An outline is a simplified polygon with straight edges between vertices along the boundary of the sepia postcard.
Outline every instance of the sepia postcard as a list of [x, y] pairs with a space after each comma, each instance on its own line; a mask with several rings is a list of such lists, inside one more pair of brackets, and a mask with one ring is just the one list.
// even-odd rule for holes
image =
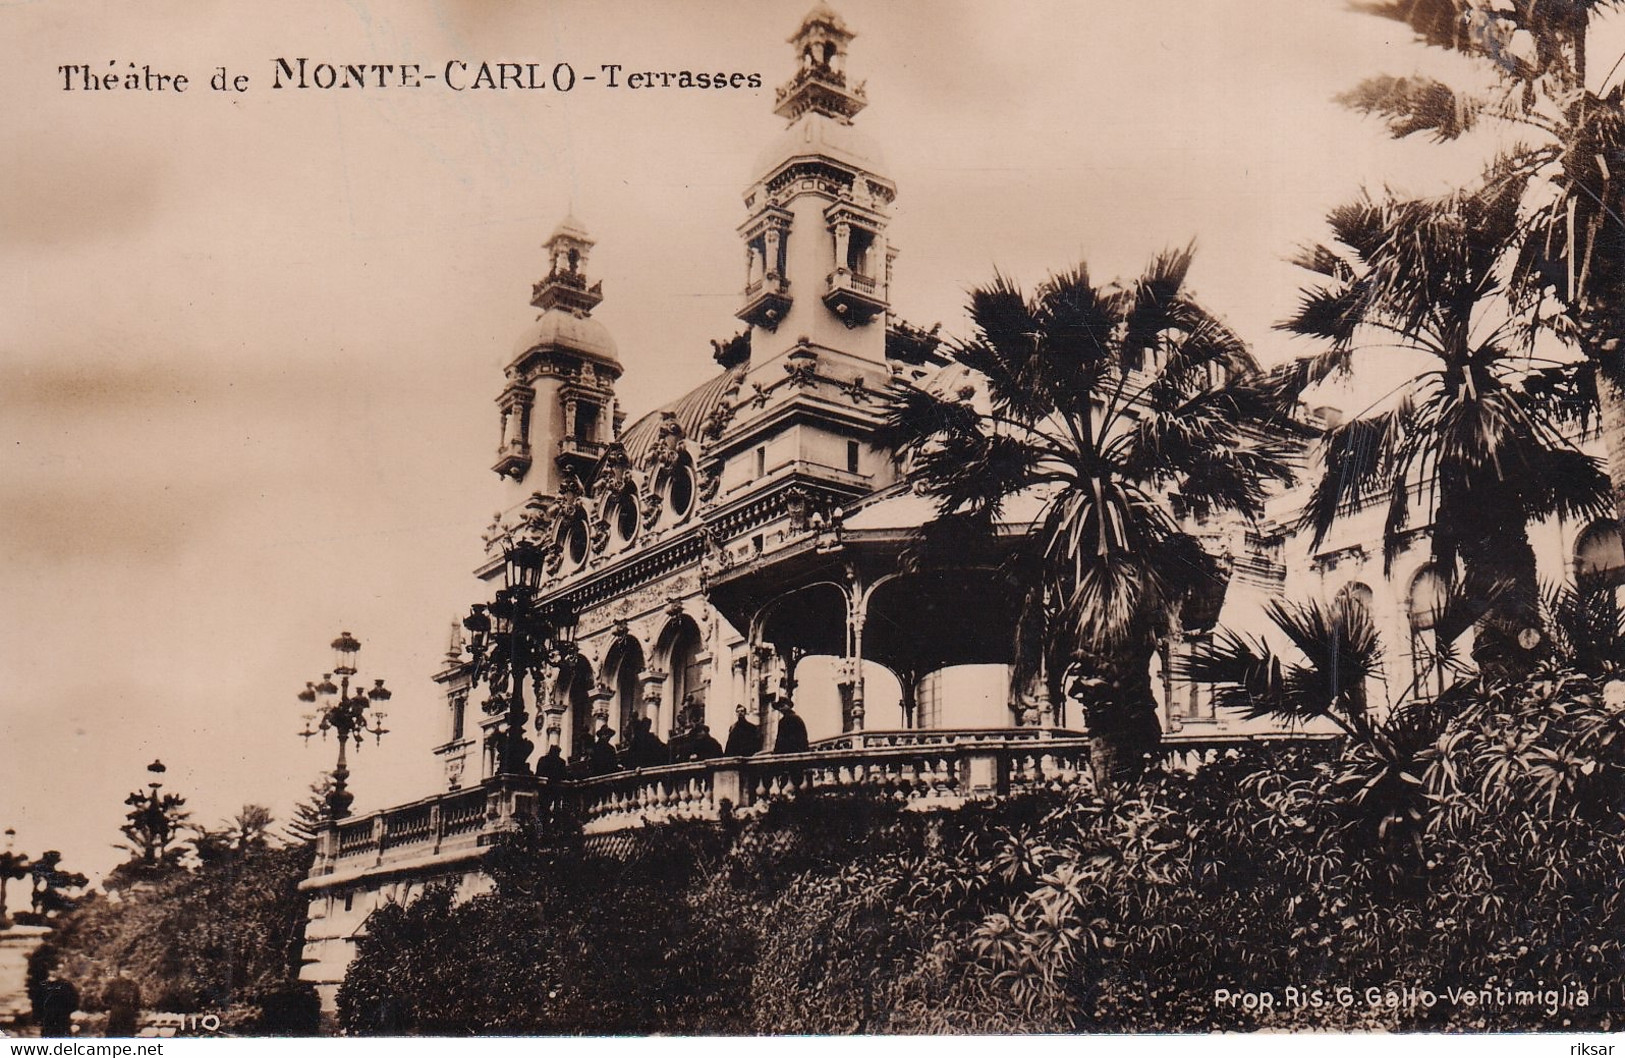
[[1603, 1056], [1625, 1010], [1625, 627], [1617, 589], [1625, 582], [1625, 19], [1608, 0], [1146, 0], [615, 0], [102, 4], [43, 0], [0, 4], [1, 707], [0, 1034], [15, 1053], [164, 1053], [23, 1049], [28, 1040], [127, 1039], [134, 1046], [271, 1037], [616, 1037], [1043, 1036], [1048, 1047], [1264, 1034], [1550, 1035], [1539, 1046]]

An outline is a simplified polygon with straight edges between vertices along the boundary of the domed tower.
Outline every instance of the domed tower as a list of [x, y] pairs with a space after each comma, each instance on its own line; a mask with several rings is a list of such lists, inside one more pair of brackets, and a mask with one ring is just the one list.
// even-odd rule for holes
[[497, 401], [501, 415], [501, 437], [494, 472], [513, 483], [513, 503], [533, 493], [555, 495], [566, 469], [585, 479], [617, 432], [621, 415], [615, 403], [614, 385], [623, 372], [610, 332], [590, 315], [602, 299], [601, 283], [588, 284], [586, 266], [593, 241], [578, 221], [567, 216], [544, 243], [550, 265], [547, 275], [534, 285], [531, 304], [542, 311], [521, 338], [505, 371], [507, 383]]
[[890, 207], [896, 193], [879, 150], [853, 126], [853, 119], [867, 104], [863, 83], [850, 84], [846, 72], [847, 46], [855, 36], [838, 14], [820, 1], [789, 39], [799, 62], [794, 76], [777, 90], [775, 113], [789, 121], [788, 129], [758, 158], [754, 182], [744, 196], [749, 219], [738, 229], [746, 248], [746, 301], [736, 315], [751, 325], [751, 359], [759, 364], [806, 338], [814, 345], [840, 349], [883, 363], [891, 265], [897, 251], [885, 239]]

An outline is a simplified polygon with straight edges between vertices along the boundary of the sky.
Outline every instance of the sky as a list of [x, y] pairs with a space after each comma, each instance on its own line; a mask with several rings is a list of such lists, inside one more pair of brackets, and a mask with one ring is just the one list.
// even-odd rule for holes
[[[793, 72], [788, 37], [811, 0], [552, 0], [548, 2], [68, 2], [0, 3], [0, 665], [0, 822], [24, 852], [62, 849], [66, 867], [99, 875], [117, 863], [124, 798], [158, 757], [198, 823], [214, 825], [252, 801], [284, 818], [334, 756], [333, 743], [301, 743], [299, 689], [332, 667], [328, 643], [343, 629], [361, 639], [360, 672], [393, 688], [385, 738], [351, 759], [357, 812], [416, 798], [444, 787], [431, 748], [447, 735], [436, 685], [452, 620], [483, 595], [471, 572], [499, 494], [493, 463], [501, 369], [530, 318], [529, 285], [545, 272], [541, 241], [572, 210], [598, 241], [588, 267], [605, 285], [600, 318], [620, 344], [620, 404], [635, 417], [694, 385], [712, 370], [710, 339], [733, 335], [745, 260], [735, 233], [756, 154], [781, 128], [771, 90]], [[871, 100], [857, 124], [883, 147], [896, 186], [894, 311], [909, 321], [962, 333], [965, 292], [1000, 270], [1029, 285], [1085, 259], [1096, 277], [1130, 276], [1160, 250], [1197, 243], [1191, 286], [1270, 362], [1295, 351], [1269, 327], [1291, 311], [1301, 279], [1283, 258], [1323, 233], [1321, 217], [1364, 185], [1431, 194], [1474, 172], [1482, 146], [1397, 142], [1332, 99], [1370, 73], [1454, 72], [1397, 25], [1351, 12], [1338, 0], [896, 0], [831, 0], [857, 34], [847, 66]], [[568, 63], [579, 78], [602, 68], [760, 72], [760, 90], [635, 90], [579, 80], [571, 92], [424, 88], [273, 89], [274, 61], [411, 64], [441, 76], [448, 62]], [[64, 64], [128, 72], [129, 65], [190, 78], [186, 92], [64, 89]], [[247, 91], [213, 91], [207, 83], [220, 67]]]

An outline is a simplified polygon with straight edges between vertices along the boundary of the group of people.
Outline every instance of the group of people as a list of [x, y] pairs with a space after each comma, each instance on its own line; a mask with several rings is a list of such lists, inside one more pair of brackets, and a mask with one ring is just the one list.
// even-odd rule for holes
[[[762, 751], [765, 742], [760, 727], [749, 720], [746, 707], [740, 704], [736, 709], [736, 721], [729, 730], [726, 745], [718, 743], [705, 723], [701, 722], [668, 745], [654, 733], [652, 720], [646, 716], [636, 719], [630, 738], [623, 738], [621, 748], [612, 743], [617, 732], [605, 725], [599, 729], [594, 742], [585, 755], [586, 775], [595, 776], [623, 770], [727, 757], [750, 756]], [[810, 748], [806, 726], [788, 699], [779, 699], [772, 705], [780, 714], [772, 752], [778, 754], [805, 752]], [[564, 760], [560, 747], [554, 745], [535, 767], [538, 777], [549, 780], [560, 780], [572, 777], [572, 767]]]

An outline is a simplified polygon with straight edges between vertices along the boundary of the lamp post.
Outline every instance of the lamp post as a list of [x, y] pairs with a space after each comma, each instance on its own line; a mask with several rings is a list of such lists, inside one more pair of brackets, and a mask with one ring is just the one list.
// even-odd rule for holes
[[[368, 726], [367, 710], [388, 701], [392, 696], [382, 679], [375, 679], [372, 687], [363, 691], [361, 679], [355, 681], [355, 692], [351, 693], [351, 679], [356, 676], [355, 659], [361, 644], [345, 630], [331, 645], [337, 661], [332, 671], [323, 675], [320, 683], [308, 682], [298, 696], [299, 700], [315, 707], [315, 712], [303, 715], [304, 729], [298, 734], [307, 741], [319, 733], [325, 739], [329, 730], [336, 731], [338, 739], [337, 763], [333, 773], [333, 787], [327, 798], [329, 819], [338, 820], [347, 816], [354, 797], [348, 791], [347, 745], [353, 739], [358, 751], [366, 734], [373, 734], [377, 743], [388, 730], [383, 727], [384, 711], [373, 708], [372, 726]], [[335, 675], [340, 679], [337, 685], [332, 682]]]
[[504, 730], [497, 770], [499, 776], [529, 775], [529, 756], [534, 747], [526, 736], [527, 714], [523, 686], [528, 677], [537, 701], [542, 699], [545, 675], [575, 654], [574, 636], [577, 617], [572, 607], [562, 600], [538, 601], [546, 557], [542, 548], [529, 540], [510, 541], [504, 552], [504, 585], [487, 604], [475, 604], [463, 624], [471, 634], [468, 646], [473, 662], [471, 678], [475, 684], [483, 680], [490, 690], [493, 703], [505, 704]]

